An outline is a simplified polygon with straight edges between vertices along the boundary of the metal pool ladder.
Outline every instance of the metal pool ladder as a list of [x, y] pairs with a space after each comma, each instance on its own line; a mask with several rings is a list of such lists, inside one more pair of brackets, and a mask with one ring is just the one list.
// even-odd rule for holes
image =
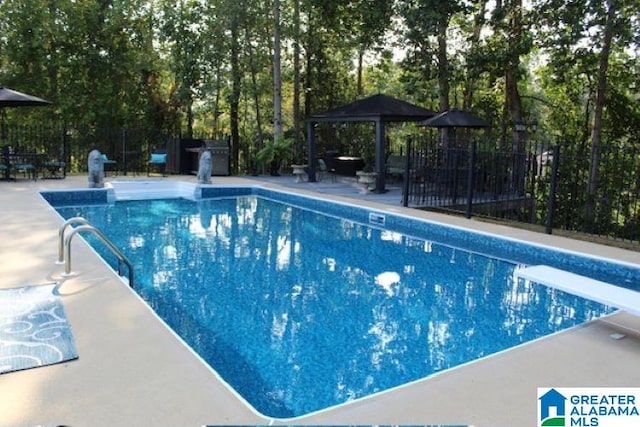
[[[65, 264], [65, 276], [71, 275], [71, 242], [74, 235], [83, 232], [90, 232], [96, 236], [118, 259], [118, 274], [122, 277], [122, 264], [124, 263], [128, 268], [128, 276], [129, 286], [133, 288], [134, 278], [134, 272], [132, 264], [120, 250], [98, 229], [87, 220], [81, 217], [73, 217], [63, 223], [58, 232], [59, 236], [58, 255], [58, 264]], [[74, 224], [82, 224], [72, 229], [69, 234], [65, 236], [66, 229]]]

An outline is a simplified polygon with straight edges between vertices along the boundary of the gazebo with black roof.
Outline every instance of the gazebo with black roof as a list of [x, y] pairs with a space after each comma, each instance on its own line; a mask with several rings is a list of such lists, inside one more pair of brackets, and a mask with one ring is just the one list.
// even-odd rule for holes
[[315, 145], [314, 124], [321, 122], [374, 122], [376, 127], [375, 156], [375, 170], [377, 174], [375, 192], [380, 193], [385, 191], [385, 124], [392, 122], [418, 122], [433, 117], [436, 113], [422, 108], [415, 105], [384, 94], [377, 94], [309, 117], [307, 119], [308, 162], [309, 182], [315, 182], [316, 178]]

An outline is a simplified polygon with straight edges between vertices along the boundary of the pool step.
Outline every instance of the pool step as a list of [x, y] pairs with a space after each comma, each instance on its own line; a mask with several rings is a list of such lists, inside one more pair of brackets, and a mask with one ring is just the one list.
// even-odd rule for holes
[[514, 276], [529, 280], [538, 283], [584, 298], [623, 310], [636, 316], [640, 316], [640, 292], [635, 291], [617, 286], [580, 275], [544, 265], [538, 265], [536, 266], [517, 268], [514, 272]]
[[184, 198], [194, 200], [199, 198], [199, 188], [196, 184], [177, 181], [159, 180], [149, 180], [145, 181], [141, 180], [124, 181], [115, 180], [107, 183], [107, 187], [114, 188], [116, 200], [140, 200], [151, 199], [174, 198]]

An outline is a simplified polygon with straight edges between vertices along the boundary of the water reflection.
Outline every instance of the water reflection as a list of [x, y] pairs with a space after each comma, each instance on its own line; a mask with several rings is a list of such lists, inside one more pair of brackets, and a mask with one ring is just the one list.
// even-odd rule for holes
[[400, 276], [397, 272], [391, 271], [386, 271], [379, 274], [375, 277], [375, 284], [383, 288], [389, 297], [394, 296], [394, 286], [400, 283]]
[[99, 220], [104, 233], [134, 261], [139, 293], [194, 349], [258, 410], [271, 416], [286, 417], [316, 410], [408, 382], [582, 322], [601, 314], [602, 306], [512, 277], [515, 265], [394, 232], [378, 230], [340, 219], [253, 197], [195, 202], [183, 200], [119, 203], [115, 206], [60, 209], [65, 217], [80, 215]]

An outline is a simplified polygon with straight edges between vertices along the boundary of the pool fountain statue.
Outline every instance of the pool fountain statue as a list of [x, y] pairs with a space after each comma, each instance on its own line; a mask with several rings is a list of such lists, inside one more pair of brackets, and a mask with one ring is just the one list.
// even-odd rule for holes
[[211, 184], [212, 166], [212, 159], [210, 150], [206, 149], [202, 151], [200, 156], [198, 173], [197, 178], [199, 184]]
[[96, 147], [88, 154], [88, 184], [89, 188], [104, 188], [104, 168], [103, 157], [100, 151]]

